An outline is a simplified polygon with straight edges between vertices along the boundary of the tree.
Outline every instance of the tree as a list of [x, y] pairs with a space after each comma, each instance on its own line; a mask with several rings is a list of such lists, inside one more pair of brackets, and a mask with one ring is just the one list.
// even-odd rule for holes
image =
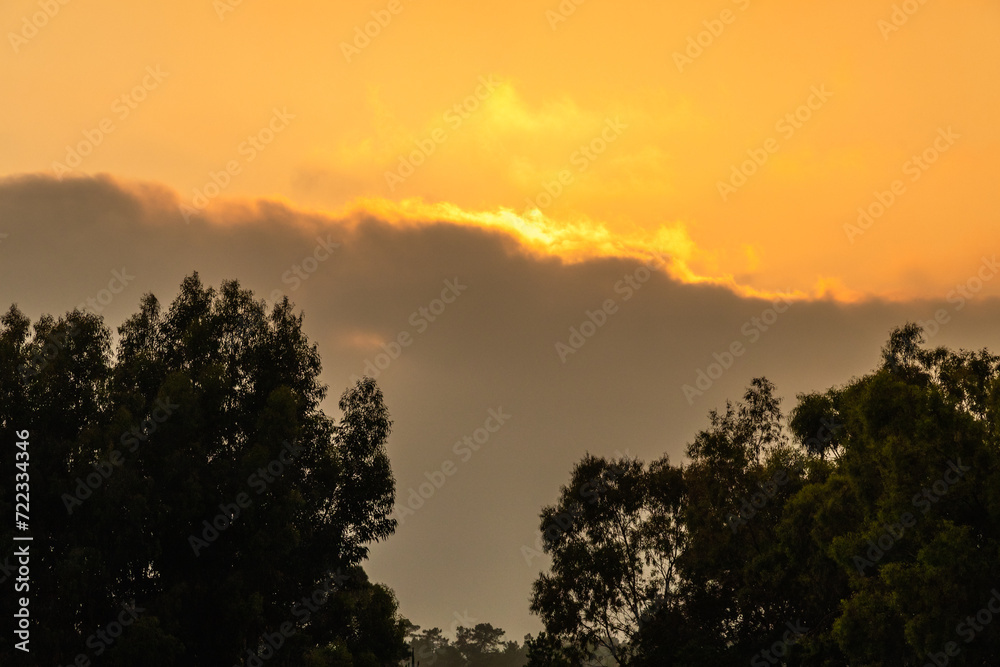
[[457, 627], [456, 640], [453, 644], [438, 627], [419, 633], [419, 626], [410, 626], [408, 634], [413, 650], [414, 657], [419, 665], [426, 667], [524, 667], [527, 656], [527, 647], [519, 645], [517, 641], [503, 641], [506, 632], [487, 623], [480, 623], [471, 628], [462, 626]]
[[415, 625], [409, 637], [415, 658], [422, 666], [447, 667], [465, 667], [465, 661], [458, 648], [451, 644], [450, 640], [445, 636], [440, 628], [432, 628], [419, 633], [419, 627]]
[[601, 647], [610, 653], [619, 664], [628, 665], [636, 653], [635, 639], [646, 616], [657, 607], [672, 605], [676, 587], [676, 559], [683, 546], [684, 535], [679, 525], [683, 487], [679, 469], [672, 468], [664, 457], [647, 468], [639, 461], [627, 458], [612, 461], [588, 455], [573, 470], [570, 483], [561, 490], [558, 505], [544, 508], [540, 517], [544, 551], [552, 556], [551, 574], [542, 574], [534, 584], [530, 609], [541, 616], [551, 638], [568, 642], [578, 651], [570, 658], [593, 657]]
[[579, 662], [573, 661], [579, 652], [565, 642], [545, 632], [541, 632], [537, 637], [529, 637], [526, 642], [528, 666], [533, 667], [572, 667]]
[[[747, 661], [765, 639], [782, 634], [784, 623], [802, 613], [796, 608], [793, 573], [786, 567], [784, 555], [775, 536], [782, 518], [784, 505], [804, 483], [805, 461], [789, 444], [782, 425], [783, 416], [773, 384], [763, 378], [755, 378], [737, 405], [727, 401], [724, 412], [710, 411], [708, 428], [698, 433], [686, 450], [692, 462], [683, 470], [687, 492], [683, 522], [688, 532], [687, 548], [678, 560], [683, 582], [683, 615], [675, 620], [683, 622], [683, 639], [674, 645], [674, 664], [724, 665]], [[663, 641], [652, 641], [650, 648], [662, 652]]]
[[[144, 664], [233, 665], [272, 652], [268, 665], [337, 664], [331, 645], [370, 655], [362, 664], [387, 664], [402, 655], [403, 627], [392, 592], [368, 582], [360, 566], [371, 542], [393, 534], [394, 482], [384, 444], [392, 426], [379, 388], [365, 377], [341, 396], [342, 419], [336, 423], [319, 408], [327, 390], [319, 381], [320, 357], [287, 298], [268, 309], [234, 281], [224, 282], [220, 290], [203, 287], [196, 273], [183, 280], [179, 295], [164, 313], [154, 295], [144, 296], [138, 312], [121, 325], [114, 355], [109, 332], [97, 316], [74, 311], [57, 320], [42, 316], [30, 337], [28, 320], [13, 306], [0, 323], [0, 426], [10, 441], [16, 429], [30, 431], [33, 537], [46, 547], [33, 560], [33, 659], [43, 664], [69, 664], [80, 653], [115, 664]], [[116, 619], [133, 600], [137, 618], [113, 642], [86, 641]], [[12, 493], [5, 487], [2, 502], [9, 503]]]
[[[578, 664], [602, 640], [629, 667], [782, 664], [816, 667], [996, 664], [1000, 657], [1000, 636], [991, 627], [1000, 599], [1000, 360], [988, 352], [925, 348], [920, 327], [907, 325], [891, 332], [878, 369], [843, 386], [800, 395], [786, 423], [770, 381], [754, 379], [740, 403], [709, 414], [709, 425], [688, 445], [689, 464], [657, 481], [643, 480], [640, 467], [616, 464], [635, 491], [615, 508], [623, 520], [601, 523], [575, 499], [588, 476], [611, 465], [588, 456], [578, 465], [557, 507], [542, 509], [545, 543], [553, 554], [552, 570], [536, 580], [531, 608], [542, 616], [548, 633], [529, 643], [532, 667]], [[643, 543], [651, 554], [642, 562], [671, 562], [673, 570], [661, 604], [650, 605], [650, 598], [629, 593], [629, 573], [639, 573], [633, 552], [621, 545]], [[662, 536], [661, 542], [634, 540], [629, 529], [660, 492], [671, 511], [650, 513], [671, 519], [648, 534]], [[644, 603], [648, 610], [640, 617], [633, 611]], [[606, 525], [627, 527], [616, 535]], [[671, 502], [680, 489], [679, 509]]]
[[516, 641], [504, 641], [505, 630], [493, 627], [490, 623], [479, 623], [472, 628], [458, 627], [455, 646], [462, 655], [467, 664], [471, 667], [523, 667], [526, 656], [524, 651]]
[[838, 521], [836, 513], [821, 515], [817, 527], [828, 536], [830, 552], [849, 578], [850, 586], [830, 633], [854, 664], [888, 660], [932, 662], [952, 641], [961, 651], [949, 664], [994, 664], [1000, 657], [1000, 636], [988, 631], [966, 634], [980, 609], [984, 608], [1000, 577], [1000, 495], [1000, 449], [997, 434], [1000, 421], [1000, 359], [985, 350], [978, 352], [924, 349], [921, 329], [910, 324], [893, 332], [883, 352], [883, 363], [877, 371], [843, 388], [838, 398], [848, 437], [837, 471], [827, 482], [824, 491], [835, 492], [842, 503], [854, 508], [851, 522]]

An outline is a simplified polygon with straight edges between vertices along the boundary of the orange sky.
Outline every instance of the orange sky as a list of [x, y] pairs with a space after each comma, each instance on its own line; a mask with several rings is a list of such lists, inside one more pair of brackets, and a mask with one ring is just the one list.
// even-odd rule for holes
[[[1000, 81], [1000, 5], [982, 0], [904, 3], [912, 16], [888, 2], [851, 0], [825, 5], [747, 0], [690, 3], [524, 0], [488, 4], [443, 0], [390, 0], [350, 4], [296, 1], [280, 3], [177, 0], [171, 3], [68, 2], [49, 18], [36, 1], [11, 0], [0, 11], [6, 44], [0, 60], [0, 174], [51, 172], [72, 161], [67, 144], [88, 152], [74, 172], [164, 183], [192, 205], [213, 179], [227, 184], [217, 198], [277, 197], [297, 207], [326, 211], [365, 208], [417, 219], [439, 217], [515, 229], [569, 258], [655, 249], [674, 255], [676, 276], [727, 281], [743, 293], [785, 290], [850, 299], [865, 293], [894, 299], [943, 298], [997, 251], [998, 130], [995, 119]], [[744, 184], [731, 170], [756, 157]], [[999, 281], [985, 281], [980, 295], [1000, 295]], [[873, 213], [866, 229], [857, 225], [859, 206]]]

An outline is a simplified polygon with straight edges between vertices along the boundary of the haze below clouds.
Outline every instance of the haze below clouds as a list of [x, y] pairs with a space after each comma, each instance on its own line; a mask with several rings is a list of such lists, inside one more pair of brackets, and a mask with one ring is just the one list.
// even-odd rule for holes
[[[210, 286], [232, 277], [270, 302], [286, 293], [305, 314], [305, 330], [319, 348], [330, 393], [326, 409], [336, 415], [336, 399], [368, 361], [384, 365], [377, 378], [395, 423], [388, 450], [396, 477], [398, 506], [449, 461], [455, 471], [387, 542], [374, 546], [368, 572], [397, 591], [402, 613], [423, 627], [451, 628], [456, 616], [494, 623], [517, 639], [541, 626], [527, 611], [530, 584], [547, 562], [540, 556], [527, 562], [522, 548], [536, 545], [540, 507], [554, 502], [574, 463], [587, 453], [610, 456], [625, 452], [647, 461], [665, 454], [680, 463], [686, 445], [707, 422], [707, 411], [739, 398], [752, 377], [764, 375], [775, 382], [788, 410], [796, 393], [824, 389], [874, 369], [889, 331], [909, 320], [928, 320], [940, 309], [950, 319], [929, 342], [957, 347], [997, 349], [996, 326], [1000, 301], [983, 297], [891, 302], [872, 300], [847, 305], [830, 300], [797, 300], [778, 315], [771, 301], [742, 297], [720, 286], [686, 284], [654, 270], [645, 281], [639, 258], [599, 257], [572, 263], [524, 244], [520, 236], [500, 230], [429, 220], [390, 222], [368, 215], [330, 217], [263, 200], [221, 207], [185, 226], [177, 207], [182, 195], [159, 184], [96, 178], [67, 179], [21, 177], [0, 182], [0, 288], [2, 306], [15, 302], [34, 321], [42, 313], [60, 314], [102, 293], [117, 270], [135, 278], [100, 312], [113, 329], [137, 308], [142, 294], [152, 292], [165, 304], [172, 300], [183, 277], [196, 270]], [[738, 341], [746, 350], [701, 396], [686, 397], [683, 390]], [[556, 348], [610, 299], [614, 310], [578, 350], [561, 358]], [[511, 416], [476, 452], [455, 444], [485, 425], [490, 410]], [[387, 365], [377, 356], [404, 332], [412, 341]], [[964, 275], [973, 279], [982, 268], [976, 260]], [[337, 244], [324, 261], [306, 262]]]

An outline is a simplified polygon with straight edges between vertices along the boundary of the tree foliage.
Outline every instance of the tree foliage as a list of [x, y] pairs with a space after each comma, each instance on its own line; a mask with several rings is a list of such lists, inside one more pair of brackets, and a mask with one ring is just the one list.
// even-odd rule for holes
[[526, 647], [513, 640], [504, 641], [505, 631], [495, 627], [488, 623], [479, 623], [472, 627], [458, 626], [456, 633], [456, 641], [450, 641], [439, 628], [432, 628], [421, 632], [419, 626], [410, 626], [408, 635], [413, 652], [413, 657], [421, 667], [523, 667], [527, 658]]
[[[1000, 657], [1000, 631], [994, 626], [1000, 601], [1000, 359], [986, 351], [973, 352], [924, 347], [920, 327], [908, 325], [892, 332], [874, 372], [823, 392], [802, 395], [786, 419], [767, 379], [755, 379], [740, 402], [709, 414], [709, 425], [689, 444], [687, 465], [672, 467], [661, 459], [647, 468], [637, 461], [602, 462], [588, 456], [575, 468], [557, 506], [542, 510], [543, 534], [560, 513], [570, 512], [572, 523], [542, 540], [553, 566], [536, 581], [532, 604], [548, 631], [532, 643], [530, 666], [563, 665], [593, 655], [598, 644], [612, 646], [621, 665], [721, 665], [900, 666], [996, 664]], [[644, 542], [652, 552], [640, 562], [670, 562], [674, 576], [660, 580], [662, 605], [650, 595], [630, 595], [629, 579], [637, 569], [627, 520], [615, 519], [605, 525], [620, 526], [619, 546], [608, 548], [608, 530], [592, 527], [598, 505], [573, 515], [569, 508], [581, 483], [597, 472], [618, 467], [631, 482], [605, 498], [623, 518], [665, 494], [671, 522], [659, 529], [660, 542]], [[603, 641], [595, 636], [606, 618], [616, 623]], [[648, 473], [659, 470], [663, 477], [644, 482]]]
[[[319, 408], [328, 390], [319, 382], [320, 358], [287, 298], [270, 308], [232, 280], [216, 291], [193, 274], [183, 281], [178, 297], [164, 311], [155, 296], [145, 295], [138, 312], [119, 327], [117, 344], [99, 317], [76, 310], [57, 320], [45, 315], [33, 325], [13, 306], [0, 321], [0, 427], [8, 444], [21, 429], [30, 432], [33, 552], [31, 605], [33, 614], [32, 657], [38, 664], [70, 664], [81, 653], [98, 664], [233, 665], [270, 651], [269, 665], [392, 665], [403, 649], [403, 627], [392, 592], [369, 581], [360, 566], [371, 542], [393, 534], [394, 481], [384, 446], [392, 425], [377, 385], [367, 377], [343, 393], [339, 404], [344, 416], [337, 423]], [[121, 637], [107, 645], [88, 638], [117, 619], [125, 604], [140, 609]], [[0, 505], [12, 515], [12, 489], [4, 484]], [[14, 651], [5, 643], [2, 662], [13, 664]]]
[[559, 503], [542, 511], [543, 549], [554, 556], [550, 574], [542, 574], [533, 587], [532, 611], [544, 613], [548, 631], [581, 647], [602, 647], [622, 663], [633, 653], [632, 634], [656, 607], [670, 605], [676, 577], [676, 560], [684, 541], [678, 525], [681, 497], [681, 477], [664, 458], [646, 469], [637, 461], [624, 458], [615, 462], [587, 455], [575, 468], [569, 485], [562, 489]]

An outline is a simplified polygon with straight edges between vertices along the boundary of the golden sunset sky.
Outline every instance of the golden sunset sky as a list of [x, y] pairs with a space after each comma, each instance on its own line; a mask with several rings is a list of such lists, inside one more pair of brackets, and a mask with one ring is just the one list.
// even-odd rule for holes
[[[7, 52], [0, 67], [0, 174], [109, 175], [125, 182], [162, 184], [176, 193], [177, 205], [217, 207], [232, 199], [277, 199], [299, 210], [334, 214], [361, 210], [399, 221], [443, 220], [512, 230], [538, 251], [571, 260], [598, 255], [638, 256], [651, 249], [671, 254], [674, 278], [728, 283], [740, 294], [785, 292], [840, 300], [942, 298], [972, 278], [997, 248], [998, 108], [1000, 5], [984, 0], [881, 2], [850, 0], [820, 6], [786, 1], [727, 0], [693, 3], [521, 0], [498, 3], [404, 0], [350, 3], [183, 0], [164, 3], [12, 1], [0, 8]], [[985, 283], [981, 295], [1000, 295], [1000, 281]], [[872, 216], [859, 225], [859, 208]]]
[[[774, 380], [789, 411], [800, 392], [822, 391], [874, 369], [890, 330], [912, 320], [924, 327], [928, 344], [996, 351], [1000, 304], [1000, 207], [996, 189], [1000, 178], [1000, 4], [995, 0], [843, 0], [835, 3], [747, 0], [656, 2], [649, 0], [364, 0], [360, 2], [197, 0], [162, 1], [7, 0], [0, 9], [0, 307], [16, 303], [34, 321], [106, 295], [96, 311], [113, 331], [152, 292], [166, 305], [192, 271], [215, 288], [232, 277], [272, 303], [286, 294], [305, 315], [304, 328], [322, 355], [328, 412], [359, 373], [375, 376], [395, 422], [389, 443], [399, 512], [447, 461], [460, 470], [384, 543], [374, 546], [365, 570], [397, 591], [402, 613], [419, 625], [454, 632], [457, 617], [493, 622], [517, 639], [542, 627], [527, 608], [531, 584], [549, 561], [530, 552], [540, 535], [538, 518], [584, 453], [684, 462], [685, 444], [757, 376]], [[459, 460], [453, 446], [500, 407], [514, 417], [474, 458]], [[468, 287], [424, 332], [412, 318], [440, 295], [448, 280]], [[119, 295], [107, 290], [115, 271], [133, 277]], [[404, 333], [414, 342], [390, 361], [387, 350]], [[624, 281], [643, 275], [641, 286], [619, 290]]]

